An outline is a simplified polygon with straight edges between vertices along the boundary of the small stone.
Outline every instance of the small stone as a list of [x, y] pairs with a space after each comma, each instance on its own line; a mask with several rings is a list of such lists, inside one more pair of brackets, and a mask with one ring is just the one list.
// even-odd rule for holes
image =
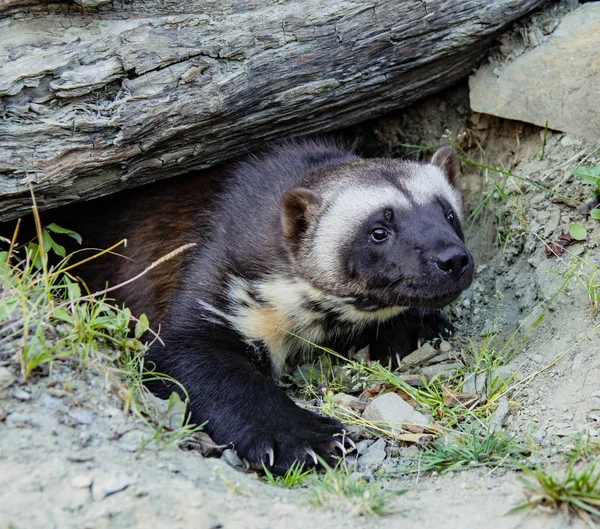
[[27, 401], [31, 399], [31, 393], [28, 392], [17, 386], [14, 386], [10, 388], [9, 392], [9, 396], [18, 400], [25, 401]]
[[463, 383], [463, 387], [462, 389], [464, 393], [476, 394], [477, 393], [476, 384], [476, 376], [474, 373], [470, 373], [466, 375], [465, 374], [465, 379]]
[[375, 441], [371, 439], [366, 439], [356, 443], [356, 445], [357, 453], [360, 455], [364, 454], [366, 451]]
[[92, 479], [90, 476], [86, 475], [78, 475], [74, 477], [73, 478], [71, 482], [72, 487], [80, 489], [83, 488], [87, 488], [91, 487], [92, 483]]
[[339, 393], [333, 396], [333, 402], [337, 405], [351, 410], [362, 411], [366, 408], [366, 403], [361, 401], [356, 397], [343, 393]]
[[430, 419], [426, 416], [416, 411], [398, 395], [395, 393], [391, 392], [379, 396], [374, 399], [365, 410], [362, 416], [365, 420], [373, 422], [380, 425], [384, 424], [391, 429], [392, 433], [402, 433], [402, 424], [407, 423], [426, 425], [430, 424]]
[[443, 373], [447, 375], [452, 375], [459, 369], [463, 367], [463, 365], [459, 363], [455, 362], [449, 363], [443, 363], [435, 365], [425, 367], [420, 371], [425, 375], [436, 375], [439, 373]]
[[498, 400], [498, 406], [492, 415], [491, 420], [491, 424], [494, 429], [502, 429], [506, 418], [509, 412], [509, 406], [508, 399], [504, 396]]
[[590, 396], [593, 397], [595, 397], [600, 398], [600, 391], [595, 391], [593, 392], [592, 392]]
[[86, 410], [78, 409], [68, 411], [67, 415], [72, 419], [79, 424], [86, 425], [92, 424], [96, 420], [96, 416], [92, 413]]
[[430, 345], [431, 344], [426, 343], [418, 349], [411, 353], [409, 355], [402, 359], [402, 365], [411, 366], [415, 366], [423, 364], [437, 355], [438, 355], [438, 351]]
[[358, 462], [359, 466], [369, 468], [376, 470], [381, 466], [387, 455], [385, 449], [386, 443], [383, 439], [379, 439], [369, 446], [365, 453], [358, 458]]
[[566, 135], [562, 137], [560, 141], [561, 145], [567, 147], [574, 145], [574, 141], [573, 140], [570, 136]]
[[481, 373], [476, 376], [476, 389], [475, 393], [480, 394], [480, 395], [485, 393], [485, 390], [487, 378], [486, 373]]
[[450, 343], [444, 340], [443, 339], [440, 343], [439, 348], [440, 352], [445, 353], [447, 353], [451, 351], [452, 349], [452, 347]]
[[111, 495], [122, 491], [131, 485], [135, 483], [135, 479], [130, 476], [120, 473], [108, 474], [101, 475], [93, 479], [93, 482], [91, 487], [92, 493], [92, 497], [95, 501], [99, 501]]

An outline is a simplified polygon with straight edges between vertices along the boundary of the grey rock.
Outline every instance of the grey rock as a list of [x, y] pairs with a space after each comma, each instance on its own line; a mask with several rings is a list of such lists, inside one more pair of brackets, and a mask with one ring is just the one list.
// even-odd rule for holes
[[493, 413], [491, 418], [491, 422], [492, 428], [497, 429], [502, 429], [504, 425], [505, 420], [509, 412], [509, 406], [508, 399], [504, 396], [498, 400], [498, 406]]
[[442, 363], [425, 367], [420, 371], [426, 375], [435, 375], [439, 373], [444, 373], [448, 375], [454, 374], [457, 370], [463, 367], [463, 365], [457, 362], [445, 362], [447, 363]]
[[470, 373], [465, 376], [465, 379], [463, 385], [463, 392], [468, 393], [475, 394], [477, 393], [476, 384], [476, 376], [474, 373]]
[[452, 349], [452, 347], [450, 343], [444, 340], [443, 339], [440, 343], [439, 348], [440, 352], [445, 353], [449, 353]]
[[80, 409], [73, 410], [67, 411], [67, 415], [77, 423], [79, 424], [86, 425], [92, 424], [96, 420], [96, 416], [92, 413], [86, 410]]
[[91, 490], [93, 500], [99, 501], [111, 495], [122, 491], [135, 483], [135, 479], [131, 476], [121, 473], [116, 473], [112, 474], [104, 474], [94, 477]]
[[374, 399], [365, 410], [362, 417], [367, 420], [390, 428], [393, 433], [402, 433], [402, 424], [407, 423], [411, 423], [423, 425], [427, 425], [431, 422], [429, 418], [413, 409], [411, 406], [395, 393], [391, 392], [379, 396]]
[[365, 407], [365, 403], [361, 401], [356, 397], [343, 393], [339, 393], [333, 396], [333, 401], [336, 405], [353, 410], [363, 410]]
[[545, 42], [521, 55], [514, 60], [499, 67], [488, 64], [479, 69], [469, 82], [472, 110], [506, 118], [529, 122], [544, 127], [547, 121], [549, 129], [564, 131], [576, 136], [596, 140], [600, 138], [600, 108], [598, 104], [598, 87], [600, 83], [600, 62], [597, 57], [600, 46], [600, 3], [594, 2], [582, 5], [564, 17], [555, 31]]
[[418, 349], [411, 353], [409, 355], [402, 359], [401, 364], [407, 366], [417, 366], [423, 364], [434, 357], [440, 353], [429, 344], [426, 343]]
[[366, 439], [356, 443], [357, 453], [360, 455], [364, 454], [366, 451], [375, 441], [371, 439]]
[[31, 393], [28, 392], [17, 386], [12, 386], [9, 390], [9, 396], [18, 400], [25, 401], [27, 401], [31, 399]]
[[93, 481], [90, 475], [77, 475], [72, 478], [71, 484], [73, 488], [87, 488], [91, 487]]
[[383, 439], [379, 439], [368, 447], [364, 454], [358, 458], [358, 467], [369, 468], [376, 470], [381, 466], [387, 455], [385, 449], [386, 443]]
[[476, 376], [476, 389], [475, 393], [480, 394], [484, 394], [486, 385], [487, 379], [486, 373], [481, 373]]

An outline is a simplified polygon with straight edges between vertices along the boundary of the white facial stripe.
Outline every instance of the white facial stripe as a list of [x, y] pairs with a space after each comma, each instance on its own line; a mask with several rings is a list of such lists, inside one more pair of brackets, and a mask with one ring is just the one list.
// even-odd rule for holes
[[386, 207], [399, 208], [409, 208], [409, 202], [399, 189], [391, 185], [381, 185], [379, 186], [351, 186], [341, 192], [320, 219], [313, 245], [313, 250], [315, 257], [315, 265], [332, 280], [339, 279], [338, 265], [340, 247], [354, 237], [357, 229], [366, 218], [378, 211], [383, 211]]
[[420, 205], [434, 202], [437, 195], [446, 198], [458, 215], [462, 215], [462, 207], [460, 195], [452, 186], [448, 181], [442, 170], [436, 166], [430, 164], [426, 165], [421, 165], [415, 164], [413, 168], [409, 171], [410, 177], [402, 180], [402, 184], [405, 186], [413, 201]]

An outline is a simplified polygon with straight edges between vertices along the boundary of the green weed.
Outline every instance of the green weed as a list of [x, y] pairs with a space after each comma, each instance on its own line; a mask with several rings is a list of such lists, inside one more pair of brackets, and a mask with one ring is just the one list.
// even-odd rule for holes
[[307, 478], [315, 473], [315, 469], [304, 469], [304, 464], [298, 461], [291, 465], [284, 475], [280, 476], [274, 476], [268, 469], [264, 463], [263, 464], [264, 480], [268, 483], [272, 485], [284, 488], [293, 488], [303, 483]]
[[[155, 431], [151, 439], [161, 445], [166, 445], [200, 428], [188, 424], [186, 415], [182, 410], [179, 425], [168, 429], [149, 403], [151, 397], [143, 383], [146, 377], [165, 377], [156, 373], [146, 373], [143, 368], [143, 355], [147, 347], [140, 339], [149, 329], [148, 319], [143, 315], [138, 318], [133, 317], [129, 309], [116, 307], [106, 296], [106, 292], [82, 295], [80, 283], [70, 274], [75, 265], [69, 264], [73, 254], [67, 255], [65, 248], [55, 238], [68, 236], [80, 244], [81, 238], [77, 233], [53, 224], [43, 229], [35, 208], [37, 239], [21, 247], [17, 246], [18, 226], [7, 251], [0, 252], [0, 349], [11, 354], [16, 351], [21, 367], [21, 375], [25, 380], [56, 361], [69, 361], [81, 369], [91, 369], [101, 372], [109, 383], [109, 388], [122, 402], [126, 412], [133, 411]], [[116, 245], [87, 259], [94, 259], [113, 249]], [[56, 264], [52, 264], [49, 258], [53, 253], [57, 258]]]
[[592, 463], [581, 470], [576, 469], [574, 460], [572, 460], [561, 477], [541, 468], [531, 469], [523, 467], [522, 469], [530, 479], [521, 478], [529, 494], [529, 499], [524, 503], [512, 509], [510, 513], [520, 512], [528, 508], [543, 507], [562, 511], [566, 516], [577, 515], [589, 521], [591, 518], [600, 519], [600, 472], [597, 472], [597, 463]]
[[392, 512], [390, 508], [391, 495], [385, 493], [377, 486], [349, 473], [348, 469], [343, 464], [334, 469], [324, 464], [326, 469], [325, 474], [313, 476], [310, 483], [311, 487], [308, 499], [309, 504], [315, 506], [332, 510], [347, 512], [357, 515], [380, 515]]
[[420, 470], [436, 470], [444, 472], [455, 470], [463, 470], [480, 466], [498, 467], [499, 466], [518, 467], [518, 461], [530, 453], [529, 449], [505, 432], [485, 429], [480, 432], [472, 428], [460, 434], [456, 438], [436, 439], [421, 455], [419, 465]]

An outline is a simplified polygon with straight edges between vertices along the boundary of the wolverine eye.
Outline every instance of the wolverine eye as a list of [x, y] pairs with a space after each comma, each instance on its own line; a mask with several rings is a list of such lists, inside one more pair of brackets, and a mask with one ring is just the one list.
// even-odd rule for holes
[[381, 242], [385, 240], [389, 235], [389, 233], [386, 229], [382, 228], [375, 228], [371, 233], [371, 238], [376, 242]]
[[455, 217], [453, 212], [449, 212], [446, 217], [448, 222], [453, 222]]

